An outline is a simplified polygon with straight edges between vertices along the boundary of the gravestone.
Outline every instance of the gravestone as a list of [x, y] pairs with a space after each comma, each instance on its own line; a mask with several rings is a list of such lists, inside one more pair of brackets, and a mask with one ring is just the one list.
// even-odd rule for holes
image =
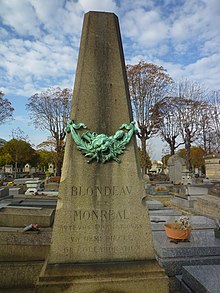
[[[163, 271], [155, 259], [149, 217], [141, 201], [144, 194], [144, 187], [140, 180], [140, 171], [137, 161], [138, 155], [134, 134], [123, 153], [118, 156], [114, 153], [116, 145], [123, 143], [125, 138], [129, 136], [134, 125], [132, 121], [132, 114], [128, 90], [124, 60], [117, 17], [113, 13], [90, 12], [85, 15], [81, 40], [72, 105], [71, 115], [72, 123], [68, 126], [73, 135], [67, 134], [65, 153], [50, 251], [47, 261], [41, 273], [37, 287], [37, 292], [110, 292], [114, 293], [130, 292], [134, 293], [149, 292], [168, 292], [168, 280]], [[82, 128], [87, 126], [89, 131]], [[83, 154], [87, 153], [87, 159]]]
[[182, 158], [175, 154], [169, 158], [167, 163], [169, 172], [168, 173], [170, 181], [171, 182], [174, 184], [180, 184], [182, 181], [182, 176], [186, 173], [184, 173], [186, 170], [185, 160]]

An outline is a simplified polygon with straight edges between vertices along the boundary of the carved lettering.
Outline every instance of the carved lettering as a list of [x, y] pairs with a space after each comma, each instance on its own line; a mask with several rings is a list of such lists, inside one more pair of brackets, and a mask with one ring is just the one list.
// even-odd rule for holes
[[76, 186], [72, 186], [72, 196], [92, 196], [97, 197], [104, 196], [108, 197], [113, 196], [123, 196], [130, 195], [132, 190], [132, 187], [130, 186], [111, 186], [113, 187], [105, 186], [100, 186], [88, 187]]
[[140, 250], [140, 245], [133, 246], [131, 245], [123, 245], [121, 246], [87, 246], [69, 247], [64, 247], [63, 249], [63, 253], [66, 255], [71, 255], [76, 253], [77, 252], [82, 253], [84, 252], [101, 253], [99, 252], [104, 253], [108, 252], [123, 253], [133, 252], [139, 250]]
[[126, 210], [116, 210], [118, 211], [110, 210], [74, 210], [73, 213], [73, 221], [79, 221], [98, 220], [104, 221], [119, 220], [125, 220], [129, 219], [127, 215]]

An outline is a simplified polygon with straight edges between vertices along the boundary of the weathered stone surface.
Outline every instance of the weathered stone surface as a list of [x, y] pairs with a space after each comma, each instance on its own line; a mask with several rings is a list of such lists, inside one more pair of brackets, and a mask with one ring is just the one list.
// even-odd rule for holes
[[41, 227], [49, 227], [52, 225], [54, 218], [54, 210], [52, 209], [45, 209], [37, 208], [33, 209], [23, 208], [5, 207], [0, 210], [0, 226], [15, 227], [25, 227], [26, 225], [33, 224], [37, 224]]
[[216, 219], [219, 219], [220, 217], [220, 197], [210, 196], [212, 195], [208, 195], [206, 196], [202, 196], [198, 198], [194, 206], [194, 209], [198, 212], [204, 215], [206, 215]]
[[41, 269], [42, 269], [43, 263], [42, 261], [37, 261], [35, 262], [0, 262], [0, 292], [23, 292], [27, 293], [32, 292], [35, 285]]
[[[126, 151], [120, 155], [121, 164], [111, 161], [104, 164], [93, 161], [88, 165], [86, 157], [78, 150], [70, 134], [68, 134], [66, 143], [64, 159], [51, 246], [46, 268], [42, 271], [37, 289], [40, 292], [51, 292], [51, 288], [58, 292], [130, 292], [137, 293], [168, 292], [168, 280], [164, 273], [155, 260], [149, 217], [141, 201], [144, 194], [144, 186], [140, 180], [140, 170], [138, 164], [138, 157], [135, 136], [127, 146]], [[128, 124], [133, 120], [127, 85], [126, 74], [119, 29], [117, 17], [113, 13], [90, 12], [85, 15], [72, 104], [71, 118], [76, 124], [84, 123], [90, 131], [110, 136], [115, 134], [122, 124]]]
[[182, 284], [183, 287], [185, 283], [189, 289], [193, 292], [198, 293], [196, 292], [205, 293], [207, 292], [212, 293], [219, 293], [220, 283], [220, 265], [202, 265], [198, 266], [187, 266], [183, 267]]
[[[154, 258], [151, 231], [145, 208], [141, 203], [141, 197], [145, 194], [139, 179], [136, 158], [136, 145], [133, 141], [127, 145], [127, 151], [119, 158], [123, 161], [119, 164], [114, 161], [103, 164], [95, 162], [88, 164], [86, 158], [76, 149], [76, 145], [69, 133], [67, 139], [63, 169], [57, 206], [52, 245], [49, 258], [49, 263], [58, 263], [86, 261], [128, 260]], [[121, 41], [119, 41], [119, 29], [115, 14], [94, 12], [86, 14], [83, 29], [73, 97], [71, 117], [77, 124], [81, 122], [85, 123], [91, 131], [113, 135], [123, 123], [130, 123], [132, 116], [125, 73], [124, 61], [122, 55]]]
[[[161, 292], [167, 292], [167, 285], [164, 281], [164, 276], [161, 270], [153, 260], [147, 262], [143, 261], [129, 262], [123, 262], [93, 263], [81, 265], [77, 264], [73, 267], [67, 264], [65, 265], [61, 264], [54, 267], [49, 266], [47, 269], [48, 276], [46, 275], [40, 277], [41, 284], [41, 288], [37, 288], [36, 292], [68, 292], [89, 292], [94, 293], [98, 292], [119, 293]], [[52, 277], [50, 270], [52, 270]]]
[[2, 227], [0, 229], [0, 261], [21, 261], [40, 260], [44, 261], [48, 254], [51, 241], [51, 236], [52, 232], [50, 228], [43, 229], [43, 227], [39, 232], [35, 231], [23, 232], [23, 229]]

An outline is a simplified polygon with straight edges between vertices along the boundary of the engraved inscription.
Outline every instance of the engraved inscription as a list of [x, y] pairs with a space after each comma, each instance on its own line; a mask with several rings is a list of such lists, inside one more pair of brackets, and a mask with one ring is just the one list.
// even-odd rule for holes
[[118, 211], [110, 210], [73, 210], [73, 215], [72, 213], [73, 221], [78, 221], [97, 220], [103, 221], [120, 220], [125, 220], [129, 219], [127, 214], [126, 211], [127, 210], [116, 210]]
[[[80, 231], [85, 231], [90, 229], [90, 226], [86, 225], [88, 224], [81, 225], [81, 222], [80, 224], [62, 225], [60, 227], [61, 231], [64, 232], [73, 232], [77, 230]], [[141, 224], [135, 223], [123, 224], [119, 223], [115, 223], [115, 227], [117, 227], [117, 229], [128, 229], [128, 228], [137, 230], [143, 228], [143, 225]], [[101, 230], [106, 231], [111, 230], [111, 224], [110, 226], [106, 221], [104, 225], [100, 224], [95, 224], [95, 226], [94, 226], [96, 230]]]
[[136, 246], [128, 245], [124, 245], [120, 246], [89, 246], [83, 247], [85, 246], [71, 247], [64, 247], [63, 249], [63, 253], [66, 255], [72, 255], [77, 252], [80, 253], [84, 252], [101, 253], [113, 252], [116, 253], [122, 253], [135, 252], [139, 250], [140, 250], [140, 245], [134, 245]]
[[110, 186], [98, 186], [88, 187], [76, 186], [72, 186], [72, 196], [95, 196], [93, 197], [102, 196], [121, 196], [130, 195], [132, 191], [132, 187], [130, 186]]

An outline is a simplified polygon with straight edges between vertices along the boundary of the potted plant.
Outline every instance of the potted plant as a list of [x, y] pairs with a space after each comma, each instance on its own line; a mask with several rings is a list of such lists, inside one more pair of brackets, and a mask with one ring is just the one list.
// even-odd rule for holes
[[165, 231], [168, 238], [181, 241], [188, 240], [191, 233], [192, 228], [191, 227], [191, 223], [189, 217], [185, 216], [181, 216], [178, 220], [175, 220], [175, 222], [169, 223], [164, 224]]
[[214, 230], [215, 236], [216, 238], [220, 238], [220, 220], [219, 218], [216, 222], [216, 228]]

